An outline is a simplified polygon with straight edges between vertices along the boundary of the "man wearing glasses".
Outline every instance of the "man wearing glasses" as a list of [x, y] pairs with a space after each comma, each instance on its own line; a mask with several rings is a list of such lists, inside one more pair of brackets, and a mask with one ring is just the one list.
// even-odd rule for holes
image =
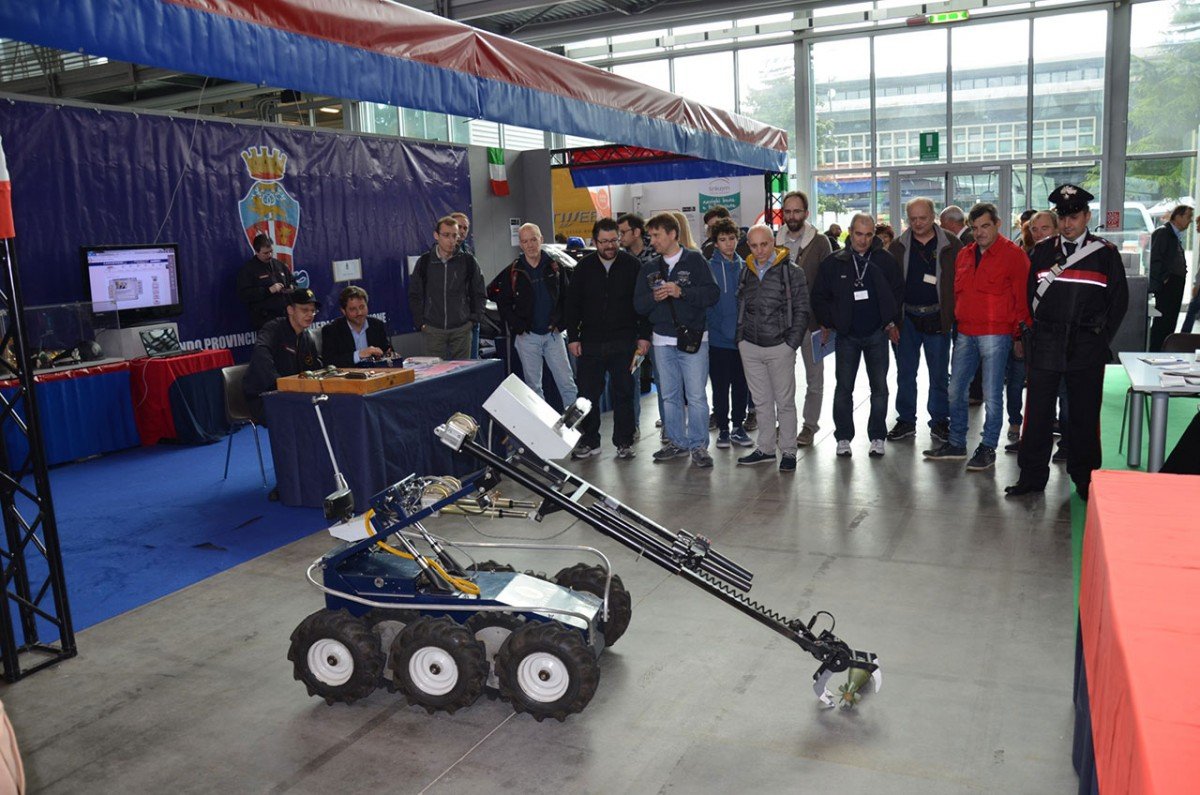
[[460, 250], [458, 223], [453, 217], [445, 216], [437, 221], [435, 228], [435, 245], [417, 261], [410, 278], [408, 291], [410, 308], [415, 328], [424, 334], [427, 355], [453, 360], [471, 359], [472, 328], [482, 319], [485, 301], [485, 290], [481, 271], [475, 257]]

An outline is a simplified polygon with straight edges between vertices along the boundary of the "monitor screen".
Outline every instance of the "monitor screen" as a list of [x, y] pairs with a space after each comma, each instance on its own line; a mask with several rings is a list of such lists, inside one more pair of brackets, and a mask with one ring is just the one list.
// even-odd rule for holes
[[81, 250], [89, 296], [94, 312], [109, 311], [115, 304], [121, 327], [175, 317], [183, 312], [178, 269], [178, 247], [174, 244], [159, 244], [112, 246], [85, 246]]

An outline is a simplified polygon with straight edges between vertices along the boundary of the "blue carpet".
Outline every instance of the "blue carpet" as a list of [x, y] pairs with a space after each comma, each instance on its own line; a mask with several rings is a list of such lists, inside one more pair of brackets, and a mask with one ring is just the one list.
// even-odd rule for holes
[[[268, 501], [261, 479], [251, 431], [247, 428], [234, 435], [229, 480], [222, 480], [227, 442], [198, 447], [164, 445], [133, 449], [51, 469], [50, 478], [63, 555], [65, 576], [75, 630], [80, 630], [171, 593], [324, 528], [322, 513], [313, 509], [285, 507]], [[269, 486], [275, 485], [267, 433], [260, 432]], [[39, 634], [42, 642], [52, 642], [58, 634], [44, 625]], [[30, 566], [37, 582], [45, 566]]]

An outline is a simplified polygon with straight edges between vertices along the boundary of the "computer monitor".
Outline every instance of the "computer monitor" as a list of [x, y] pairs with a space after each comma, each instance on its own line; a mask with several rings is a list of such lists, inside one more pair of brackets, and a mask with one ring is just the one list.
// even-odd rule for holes
[[179, 316], [183, 311], [178, 270], [178, 245], [171, 243], [154, 244], [82, 246], [81, 251], [85, 279], [89, 292], [88, 297], [95, 312], [110, 311], [115, 303], [120, 326], [124, 327], [158, 321]]

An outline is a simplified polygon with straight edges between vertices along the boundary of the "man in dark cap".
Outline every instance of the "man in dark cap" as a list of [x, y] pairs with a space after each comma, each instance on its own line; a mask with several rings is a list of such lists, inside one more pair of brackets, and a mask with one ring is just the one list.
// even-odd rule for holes
[[1115, 245], [1088, 233], [1092, 195], [1078, 186], [1068, 184], [1057, 187], [1049, 197], [1059, 219], [1058, 234], [1044, 239], [1033, 248], [1028, 290], [1033, 326], [1027, 337], [1027, 405], [1019, 456], [1020, 476], [1017, 483], [1005, 489], [1009, 497], [1043, 491], [1049, 476], [1054, 408], [1060, 381], [1065, 381], [1070, 408], [1067, 470], [1082, 498], [1087, 500], [1092, 472], [1101, 465], [1099, 422], [1105, 365], [1111, 358], [1110, 345], [1128, 306], [1128, 290], [1122, 261]]
[[303, 371], [323, 368], [316, 338], [310, 330], [320, 305], [311, 289], [296, 289], [289, 292], [285, 316], [268, 321], [259, 332], [243, 382], [243, 390], [252, 416], [257, 423], [264, 424], [262, 393], [275, 390], [277, 378], [297, 374]]

